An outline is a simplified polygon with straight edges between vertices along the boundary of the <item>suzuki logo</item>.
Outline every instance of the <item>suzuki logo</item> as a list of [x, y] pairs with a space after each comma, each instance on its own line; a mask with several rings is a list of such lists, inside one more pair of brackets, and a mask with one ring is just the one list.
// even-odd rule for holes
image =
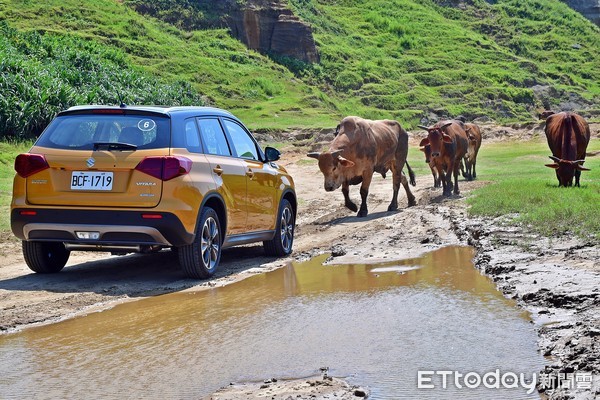
[[94, 158], [90, 158], [86, 160], [86, 165], [87, 163], [88, 168], [92, 168], [95, 164], [95, 160]]

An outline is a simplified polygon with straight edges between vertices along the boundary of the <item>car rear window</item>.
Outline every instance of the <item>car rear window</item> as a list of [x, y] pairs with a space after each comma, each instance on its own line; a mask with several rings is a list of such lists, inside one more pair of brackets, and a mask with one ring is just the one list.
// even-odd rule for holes
[[139, 149], [145, 149], [168, 148], [170, 141], [170, 118], [153, 115], [111, 114], [77, 114], [60, 116], [53, 120], [39, 138], [36, 145], [49, 148], [81, 150], [92, 150], [95, 143], [124, 143], [134, 145]]

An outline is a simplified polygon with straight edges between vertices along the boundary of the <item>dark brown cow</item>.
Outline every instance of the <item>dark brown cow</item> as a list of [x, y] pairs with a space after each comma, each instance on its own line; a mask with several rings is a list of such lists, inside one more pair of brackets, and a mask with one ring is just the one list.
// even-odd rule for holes
[[440, 175], [443, 187], [443, 194], [449, 197], [452, 193], [452, 174], [454, 174], [454, 193], [459, 195], [458, 181], [458, 177], [461, 160], [467, 152], [468, 142], [464, 125], [461, 121], [453, 120], [441, 121], [430, 127], [418, 126], [428, 131], [428, 137], [419, 142], [421, 147], [430, 146], [431, 152], [431, 162]]
[[580, 179], [581, 171], [590, 171], [582, 166], [585, 160], [586, 151], [590, 138], [590, 129], [588, 124], [582, 116], [571, 112], [561, 112], [547, 117], [545, 131], [549, 147], [553, 155], [549, 157], [555, 162], [551, 164], [546, 164], [547, 167], [554, 168], [559, 182], [559, 186], [572, 186], [573, 176], [575, 176], [575, 186], [580, 186]]
[[468, 147], [467, 152], [464, 158], [465, 170], [463, 174], [463, 177], [470, 181], [476, 178], [476, 163], [478, 152], [481, 146], [482, 138], [481, 131], [478, 125], [471, 123], [465, 123], [465, 131], [467, 135], [468, 143]]
[[[308, 156], [319, 160], [319, 167], [324, 176], [324, 187], [326, 191], [333, 191], [341, 186], [345, 201], [345, 206], [354, 211], [358, 211], [358, 216], [363, 217], [368, 214], [367, 203], [368, 192], [374, 171], [380, 173], [385, 177], [385, 173], [391, 169], [393, 174], [393, 195], [392, 200], [388, 207], [388, 211], [397, 210], [398, 206], [397, 200], [400, 184], [404, 186], [408, 199], [408, 205], [412, 206], [416, 204], [414, 196], [411, 192], [406, 177], [402, 171], [406, 163], [411, 180], [411, 184], [415, 185], [414, 174], [406, 161], [408, 149], [408, 134], [397, 121], [388, 120], [372, 121], [353, 116], [349, 116], [343, 119], [337, 127], [336, 135], [328, 151], [320, 153], [309, 153]], [[360, 193], [361, 197], [360, 211], [356, 205], [349, 197], [349, 185], [355, 185], [361, 183]]]

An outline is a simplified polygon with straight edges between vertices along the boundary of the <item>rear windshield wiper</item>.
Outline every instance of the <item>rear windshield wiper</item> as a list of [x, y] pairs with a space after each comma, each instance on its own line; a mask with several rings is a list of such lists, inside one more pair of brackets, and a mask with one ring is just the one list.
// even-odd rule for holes
[[94, 151], [100, 150], [117, 151], [135, 151], [138, 147], [135, 145], [126, 143], [118, 142], [95, 142], [93, 148]]

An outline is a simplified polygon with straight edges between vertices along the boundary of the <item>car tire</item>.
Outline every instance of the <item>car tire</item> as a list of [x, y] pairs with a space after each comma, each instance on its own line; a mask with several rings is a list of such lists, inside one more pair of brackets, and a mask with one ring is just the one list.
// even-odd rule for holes
[[215, 210], [209, 207], [205, 207], [201, 213], [200, 219], [194, 241], [192, 244], [180, 247], [178, 251], [180, 265], [187, 276], [194, 279], [206, 279], [211, 277], [215, 272], [219, 264], [221, 256], [222, 239], [219, 218]]
[[288, 200], [283, 199], [280, 204], [280, 208], [276, 228], [276, 232], [274, 238], [271, 240], [262, 242], [266, 253], [268, 255], [280, 257], [288, 255], [292, 252], [293, 241], [294, 237], [295, 221], [293, 208]]
[[54, 242], [22, 241], [22, 249], [25, 261], [28, 267], [33, 271], [37, 273], [56, 273], [62, 270], [69, 259], [70, 253], [61, 242]]

